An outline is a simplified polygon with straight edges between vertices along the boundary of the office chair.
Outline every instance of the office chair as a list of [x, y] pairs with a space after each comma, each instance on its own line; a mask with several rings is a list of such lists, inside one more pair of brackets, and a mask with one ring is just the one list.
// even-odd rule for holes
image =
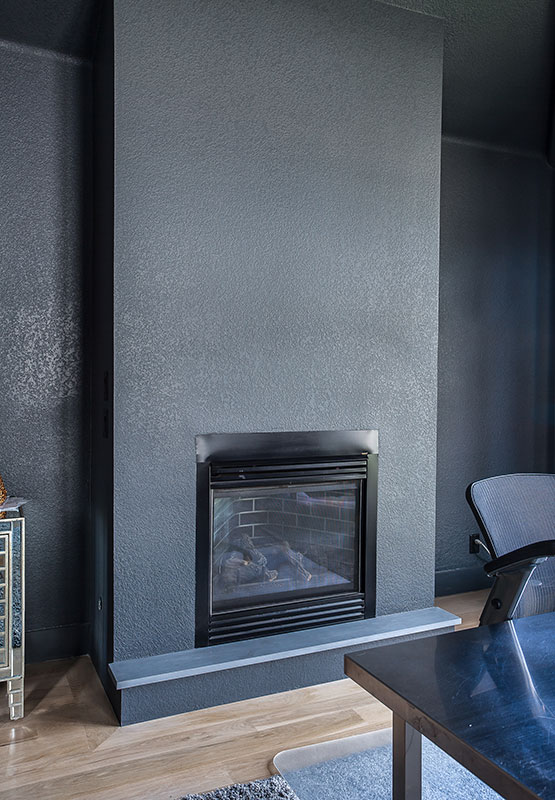
[[480, 625], [488, 625], [514, 618], [555, 611], [555, 542], [555, 474], [514, 474], [488, 478], [472, 483], [467, 490], [466, 497], [479, 525], [483, 541], [478, 544], [483, 546], [492, 560], [485, 564], [484, 569], [494, 582], [480, 619]]

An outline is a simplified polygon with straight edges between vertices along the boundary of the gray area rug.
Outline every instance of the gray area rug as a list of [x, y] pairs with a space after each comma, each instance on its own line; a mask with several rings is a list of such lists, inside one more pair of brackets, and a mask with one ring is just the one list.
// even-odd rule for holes
[[[275, 776], [264, 780], [230, 786], [200, 795], [188, 795], [181, 800], [298, 800], [390, 800], [392, 793], [391, 770], [391, 744], [384, 743], [384, 735], [380, 732], [377, 745], [358, 752], [351, 752], [341, 757], [309, 763], [302, 751], [310, 748], [285, 751], [276, 758], [283, 777]], [[423, 800], [501, 800], [500, 796], [428, 740], [423, 738]], [[366, 740], [362, 736], [337, 741], [341, 747], [357, 747]], [[308, 764], [302, 768], [284, 769], [287, 762], [298, 765], [299, 760]], [[326, 748], [335, 743], [326, 743]]]
[[[290, 771], [280, 770], [282, 775], [301, 800], [390, 800], [392, 793], [392, 745], [384, 745]], [[500, 796], [431, 742], [423, 737], [422, 748], [422, 800], [501, 800]]]
[[241, 784], [237, 784], [219, 789], [203, 794], [191, 794], [186, 796], [181, 800], [297, 800], [296, 796], [284, 779], [278, 776], [273, 776], [267, 779]]

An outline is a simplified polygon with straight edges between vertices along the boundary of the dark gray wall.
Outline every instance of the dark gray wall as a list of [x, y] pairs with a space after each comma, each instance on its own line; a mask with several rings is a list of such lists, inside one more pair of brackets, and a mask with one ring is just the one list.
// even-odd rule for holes
[[[84, 120], [88, 82], [88, 67], [76, 61], [53, 59], [52, 55], [2, 44], [1, 205], [8, 232], [2, 252], [2, 275], [10, 307], [3, 320], [7, 364], [22, 352], [26, 366], [18, 371], [42, 386], [25, 401], [6, 391], [1, 402], [5, 431], [1, 466], [11, 491], [26, 485], [28, 494], [40, 499], [35, 512], [30, 505], [30, 546], [28, 566], [34, 585], [29, 590], [29, 624], [37, 631], [31, 639], [31, 656], [58, 655], [80, 645], [82, 627], [72, 625], [85, 619], [82, 518], [86, 516], [86, 491], [79, 488], [86, 479], [85, 455], [87, 434], [76, 436], [86, 416], [82, 402], [87, 382], [75, 379], [75, 370], [83, 372], [83, 260], [79, 254], [81, 223], [83, 144], [90, 124]], [[531, 460], [531, 443], [521, 447], [520, 433], [511, 447], [505, 444], [519, 414], [526, 420], [523, 428], [540, 430], [528, 414], [529, 393], [519, 391], [513, 407], [503, 399], [515, 356], [507, 349], [507, 369], [500, 359], [493, 371], [501, 388], [500, 415], [496, 429], [499, 458], [491, 457], [497, 444], [478, 437], [472, 421], [464, 425], [457, 385], [450, 377], [467, 358], [473, 344], [461, 323], [466, 292], [456, 287], [495, 264], [494, 273], [499, 277], [504, 238], [496, 233], [507, 203], [506, 223], [513, 221], [509, 234], [529, 256], [542, 246], [526, 212], [543, 192], [542, 170], [523, 160], [526, 181], [498, 153], [495, 174], [507, 169], [505, 180], [492, 179], [492, 167], [476, 156], [473, 166], [455, 168], [455, 142], [446, 147], [442, 194], [442, 287], [453, 304], [451, 312], [442, 300], [440, 364], [438, 523], [438, 566], [443, 574], [443, 584], [470, 588], [476, 576], [475, 560], [465, 554], [467, 532], [472, 523], [461, 495], [461, 486], [487, 468], [504, 470]], [[547, 138], [553, 54], [553, 4], [548, 0], [530, 3], [525, 0], [399, 0], [394, 4], [446, 18], [443, 119], [445, 133], [464, 138], [506, 144], [542, 153]], [[4, 0], [0, 17], [0, 38], [79, 55], [91, 55], [100, 3], [90, 0]], [[158, 19], [155, 36], [168, 63], [182, 52]], [[109, 525], [108, 500], [100, 498], [95, 518], [102, 532]], [[461, 208], [474, 209], [475, 225], [456, 231]], [[480, 330], [490, 331], [488, 303], [475, 309]], [[514, 214], [522, 188], [531, 205], [523, 207], [524, 229]], [[60, 501], [49, 498], [70, 486], [69, 512]], [[536, 374], [548, 376], [544, 352], [536, 355]], [[54, 532], [45, 522], [61, 509], [64, 521]], [[538, 314], [539, 343], [548, 324], [543, 306]], [[524, 284], [528, 320], [530, 286], [521, 270], [516, 281]], [[175, 393], [165, 388], [169, 404], [179, 409]], [[174, 122], [169, 128], [178, 146], [181, 133]], [[186, 3], [173, 8], [182, 25]], [[107, 473], [101, 456], [97, 475], [102, 482]], [[96, 376], [102, 378], [106, 356], [101, 355]], [[43, 571], [52, 546], [52, 573]], [[482, 426], [487, 410], [473, 407]], [[464, 456], [459, 470], [455, 456], [461, 446]], [[132, 74], [148, 83], [150, 78], [140, 75], [140, 65]], [[109, 540], [103, 534], [94, 541], [104, 542], [109, 553]], [[541, 408], [541, 386], [533, 408]], [[53, 316], [48, 317], [45, 309], [52, 299]], [[104, 638], [106, 626], [102, 616], [99, 635]], [[498, 353], [500, 334], [496, 331], [494, 352]], [[539, 449], [533, 461], [542, 468]], [[103, 399], [94, 408], [103, 415]], [[90, 599], [96, 604], [98, 584]], [[139, 44], [150, 42], [145, 33]]]
[[90, 245], [86, 206], [88, 121], [90, 69], [87, 64], [0, 41], [0, 217], [2, 221], [1, 273], [2, 311], [0, 316], [1, 372], [0, 412], [2, 423], [0, 466], [9, 493], [27, 496], [27, 604], [28, 654], [30, 660], [79, 652], [86, 646], [86, 564], [88, 497], [88, 422], [85, 323], [86, 266]]
[[[555, 4], [549, 0], [387, 0], [391, 4], [445, 19], [443, 126], [446, 134], [453, 136], [540, 151], [544, 151], [547, 134], [553, 66]], [[0, 37], [75, 55], [90, 56], [93, 50], [94, 32], [103, 0], [2, 0], [0, 19]]]
[[537, 153], [545, 151], [548, 134], [553, 76], [555, 5], [551, 0], [423, 0], [389, 0], [396, 5], [440, 17], [445, 23], [443, 131], [450, 136], [533, 151]]
[[307, 429], [378, 428], [380, 432], [378, 567], [378, 614], [430, 605], [433, 599], [435, 510], [439, 177], [442, 31], [437, 21], [371, 2], [183, 2], [163, 0], [154, 16], [147, 0], [120, 0], [116, 7], [116, 111], [114, 493], [115, 658], [122, 659], [193, 646], [195, 507], [194, 435], [202, 432]]
[[549, 354], [550, 193], [551, 171], [544, 159], [444, 140], [442, 150], [439, 360], [438, 423], [437, 542], [438, 594], [477, 588], [485, 578], [478, 559], [468, 554], [468, 535], [479, 531], [464, 498], [468, 483], [494, 474], [547, 470], [547, 437]]
[[88, 57], [92, 55], [98, 14], [104, 0], [2, 0], [0, 16], [0, 38], [11, 41], [78, 57]]

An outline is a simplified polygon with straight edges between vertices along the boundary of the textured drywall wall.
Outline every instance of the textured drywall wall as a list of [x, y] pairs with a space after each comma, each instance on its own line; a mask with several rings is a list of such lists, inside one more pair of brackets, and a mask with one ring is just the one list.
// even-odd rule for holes
[[378, 614], [431, 605], [434, 571], [440, 123], [442, 31], [438, 21], [372, 2], [205, 2], [163, 0], [153, 16], [147, 0], [119, 0], [115, 15], [116, 169], [115, 222], [114, 544], [115, 658], [120, 659], [192, 647], [194, 614], [195, 483], [194, 435], [202, 432], [378, 428], [380, 432], [378, 539]]
[[[443, 125], [448, 135], [515, 146], [545, 152], [553, 68], [555, 4], [550, 0], [422, 0], [386, 0], [391, 4], [443, 18], [445, 24]], [[0, 37], [86, 57], [92, 54], [97, 19], [104, 0], [2, 0], [0, 19]], [[150, 13], [158, 12], [154, 4]]]
[[548, 339], [552, 336], [548, 321], [550, 253], [550, 169], [543, 160], [444, 140], [442, 153], [438, 426], [437, 545], [438, 590], [442, 593], [475, 588], [483, 575], [478, 559], [468, 554], [468, 535], [479, 531], [465, 499], [465, 489], [470, 482], [496, 474], [547, 470]]
[[87, 620], [85, 566], [88, 495], [88, 463], [87, 380], [84, 353], [84, 273], [87, 254], [84, 197], [86, 165], [86, 115], [90, 70], [83, 64], [42, 52], [0, 42], [0, 217], [2, 221], [2, 244], [0, 251], [2, 310], [0, 317], [1, 366], [0, 416], [2, 420], [0, 467], [9, 493], [27, 496], [27, 606], [28, 654], [31, 660], [67, 654], [85, 646], [83, 625]]

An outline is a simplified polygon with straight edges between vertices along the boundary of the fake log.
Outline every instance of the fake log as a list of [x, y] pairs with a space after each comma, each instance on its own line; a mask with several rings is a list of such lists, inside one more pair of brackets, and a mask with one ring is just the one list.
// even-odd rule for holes
[[313, 575], [303, 566], [304, 557], [301, 553], [292, 549], [286, 540], [282, 540], [278, 545], [286, 559], [291, 565], [295, 567], [305, 580], [310, 581]]
[[[252, 538], [244, 531], [233, 536], [230, 549], [221, 556], [219, 562], [219, 569], [224, 587], [231, 588], [241, 583], [260, 581], [274, 581], [278, 576], [278, 570], [267, 568], [268, 561], [266, 556], [255, 546]], [[287, 540], [281, 539], [265, 527], [264, 534], [276, 543], [269, 547], [278, 557], [280, 561], [287, 561], [307, 582], [311, 580], [312, 574], [303, 566], [303, 555], [299, 552], [293, 550]]]
[[278, 576], [277, 570], [267, 568], [267, 558], [255, 547], [251, 538], [245, 533], [241, 533], [233, 538], [230, 549], [223, 553], [219, 558], [217, 564], [219, 573], [221, 577], [223, 588], [228, 591], [240, 584], [257, 582], [273, 582]]

